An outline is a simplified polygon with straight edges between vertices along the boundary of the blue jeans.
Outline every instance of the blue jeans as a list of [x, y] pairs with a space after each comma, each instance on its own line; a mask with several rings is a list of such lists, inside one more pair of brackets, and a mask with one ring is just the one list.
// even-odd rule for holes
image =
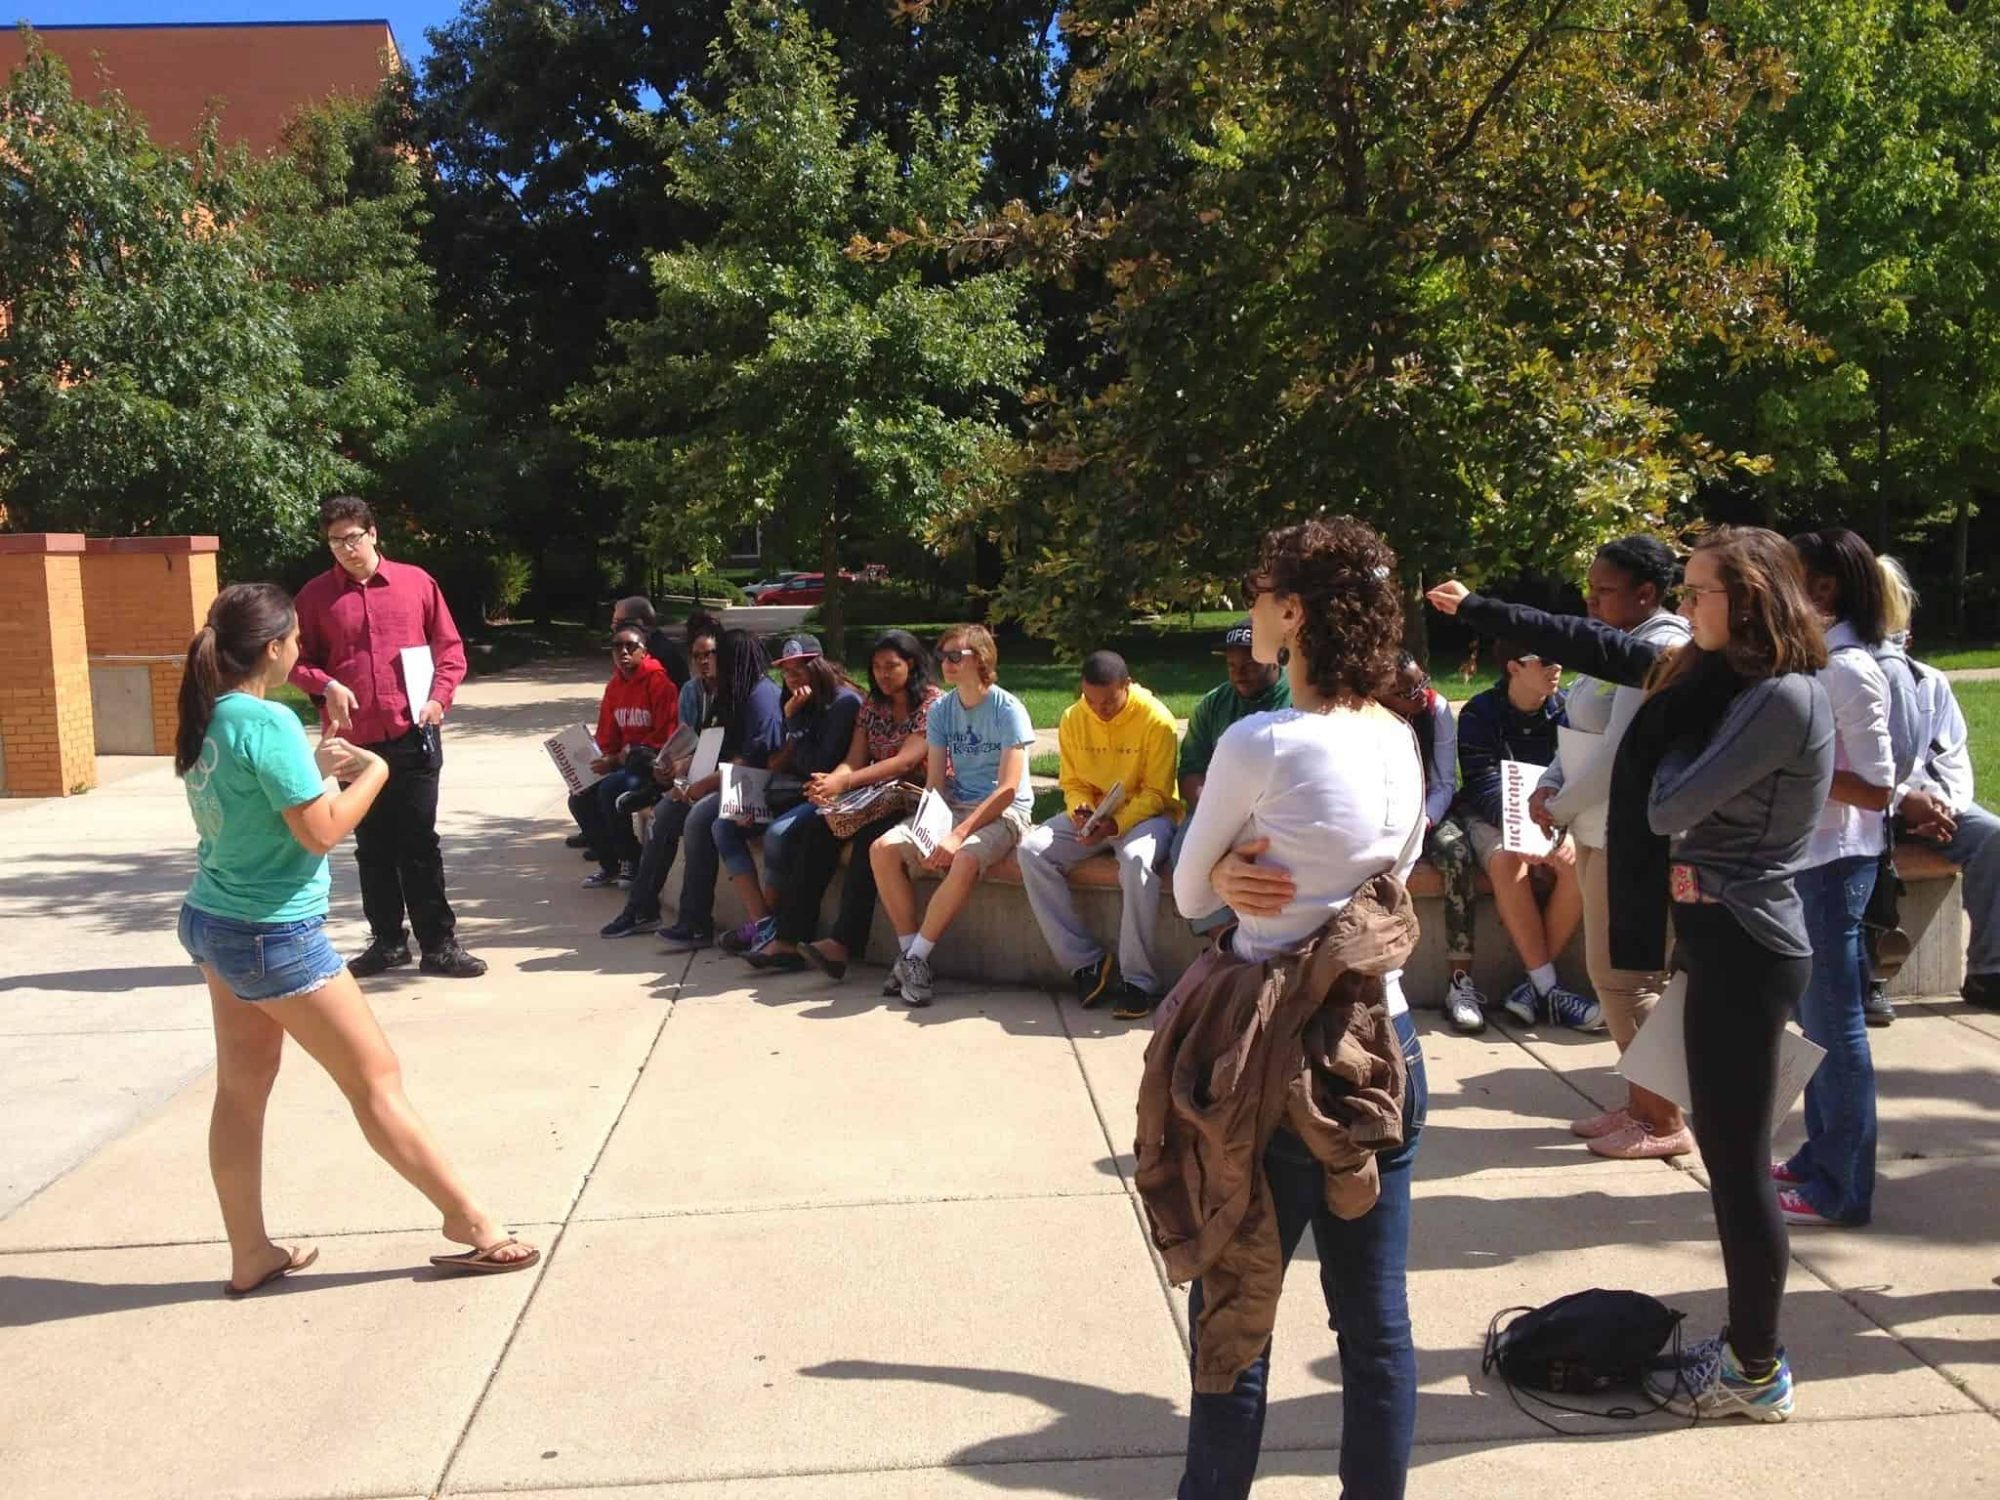
[[1828, 1051], [1804, 1092], [1807, 1140], [1787, 1165], [1803, 1182], [1799, 1193], [1826, 1219], [1845, 1224], [1865, 1224], [1871, 1216], [1877, 1137], [1875, 1079], [1863, 1007], [1869, 972], [1863, 945], [1861, 918], [1873, 891], [1878, 863], [1872, 855], [1835, 860], [1802, 872], [1796, 877], [1813, 952], [1809, 982], [1799, 1005], [1799, 1021], [1808, 1038]]
[[1963, 872], [1962, 902], [1971, 927], [1966, 967], [1969, 974], [2000, 974], [2000, 837], [2000, 818], [1975, 803], [1958, 814], [1956, 835], [1949, 843], [1933, 846]]
[[715, 891], [720, 867], [720, 856], [715, 835], [719, 823], [720, 791], [712, 792], [695, 803], [688, 814], [683, 834], [683, 876], [677, 921], [680, 926], [703, 932], [713, 932]]
[[[791, 848], [789, 840], [803, 819], [817, 814], [818, 809], [810, 803], [802, 801], [776, 815], [770, 823], [762, 828], [763, 886], [773, 890], [782, 890], [791, 865]], [[748, 840], [757, 834], [758, 828], [718, 818], [713, 827], [713, 836], [722, 866], [734, 876], [754, 874], [758, 866], [749, 851]]]
[[681, 843], [683, 832], [691, 811], [689, 804], [669, 797], [656, 804], [648, 839], [627, 899], [626, 910], [636, 917], [658, 918], [660, 912], [660, 895]]
[[650, 782], [650, 777], [619, 766], [593, 785], [569, 798], [569, 809], [604, 871], [615, 873], [623, 862], [637, 860], [640, 854], [630, 815], [617, 812], [615, 805], [617, 798]]
[[[1377, 1157], [1382, 1189], [1376, 1207], [1357, 1220], [1340, 1220], [1326, 1207], [1323, 1171], [1295, 1135], [1282, 1129], [1273, 1137], [1262, 1163], [1272, 1191], [1284, 1258], [1288, 1266], [1308, 1224], [1312, 1227], [1320, 1265], [1320, 1279], [1341, 1363], [1343, 1411], [1339, 1477], [1350, 1500], [1399, 1500], [1404, 1493], [1416, 1418], [1417, 1373], [1406, 1286], [1412, 1170], [1429, 1101], [1422, 1053], [1408, 1013], [1394, 1019], [1409, 1073], [1403, 1147]], [[1259, 1456], [1266, 1410], [1269, 1346], [1227, 1394], [1193, 1394], [1186, 1469], [1178, 1492], [1179, 1500], [1241, 1500], [1249, 1495]], [[1190, 1295], [1190, 1329], [1198, 1326], [1203, 1302], [1199, 1280]]]

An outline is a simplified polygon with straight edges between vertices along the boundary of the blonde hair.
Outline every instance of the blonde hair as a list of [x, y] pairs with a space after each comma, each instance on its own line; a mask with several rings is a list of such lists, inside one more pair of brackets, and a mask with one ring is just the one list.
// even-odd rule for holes
[[1899, 561], [1889, 555], [1878, 555], [1877, 561], [1882, 577], [1884, 596], [1884, 628], [1886, 636], [1901, 637], [1908, 634], [1919, 598], [1909, 579], [1906, 569]]
[[997, 678], [998, 652], [994, 637], [986, 627], [974, 623], [952, 626], [940, 637], [938, 648], [940, 653], [956, 644], [972, 652], [979, 665], [982, 685], [991, 686]]

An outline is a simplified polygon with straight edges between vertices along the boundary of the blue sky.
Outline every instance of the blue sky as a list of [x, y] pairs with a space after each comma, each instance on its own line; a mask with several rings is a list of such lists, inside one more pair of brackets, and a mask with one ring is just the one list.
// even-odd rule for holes
[[10, 23], [23, 18], [36, 25], [78, 25], [186, 22], [296, 21], [381, 18], [389, 21], [402, 53], [414, 66], [427, 50], [424, 29], [442, 24], [458, 13], [458, 0], [15, 0], [10, 10]]

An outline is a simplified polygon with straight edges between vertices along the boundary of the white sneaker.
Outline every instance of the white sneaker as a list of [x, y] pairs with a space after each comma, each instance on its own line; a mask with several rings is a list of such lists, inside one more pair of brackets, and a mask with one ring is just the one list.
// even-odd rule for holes
[[929, 959], [906, 956], [901, 963], [902, 974], [901, 995], [905, 1005], [915, 1008], [930, 1006], [933, 998], [933, 976]]
[[1444, 1000], [1443, 1008], [1450, 1024], [1461, 1033], [1470, 1035], [1482, 1032], [1487, 1027], [1484, 1012], [1485, 1000], [1466, 970], [1460, 969], [1453, 972]]
[[893, 965], [882, 989], [883, 995], [889, 997], [901, 996], [905, 973], [905, 959], [899, 956]]

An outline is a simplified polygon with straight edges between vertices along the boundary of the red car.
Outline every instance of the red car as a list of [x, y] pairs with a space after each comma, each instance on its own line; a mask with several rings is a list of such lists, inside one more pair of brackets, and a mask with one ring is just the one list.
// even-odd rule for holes
[[823, 602], [825, 587], [824, 573], [814, 572], [798, 574], [771, 587], [759, 591], [752, 596], [750, 602], [756, 606], [787, 605], [815, 605]]

